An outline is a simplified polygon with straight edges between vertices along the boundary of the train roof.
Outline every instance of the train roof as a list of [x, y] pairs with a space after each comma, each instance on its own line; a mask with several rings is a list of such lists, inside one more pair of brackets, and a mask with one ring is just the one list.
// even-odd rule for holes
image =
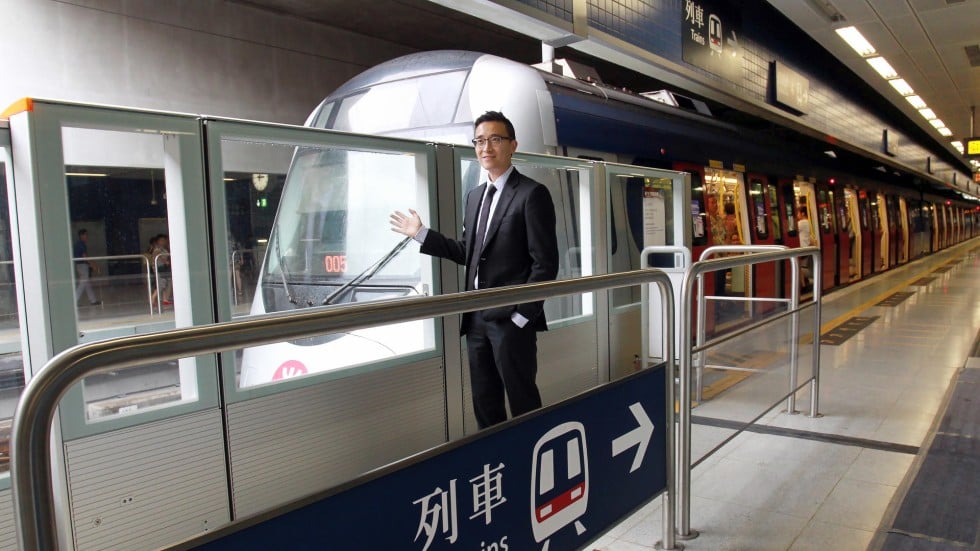
[[342, 97], [358, 90], [385, 82], [399, 80], [419, 75], [460, 70], [470, 69], [479, 58], [488, 54], [476, 52], [459, 50], [440, 50], [415, 53], [403, 56], [390, 60], [367, 70], [348, 81], [330, 95], [332, 97]]

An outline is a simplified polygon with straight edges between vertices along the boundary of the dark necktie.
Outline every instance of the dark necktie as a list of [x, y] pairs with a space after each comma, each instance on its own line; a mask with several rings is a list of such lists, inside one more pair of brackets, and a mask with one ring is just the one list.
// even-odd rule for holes
[[470, 262], [468, 268], [469, 277], [466, 286], [467, 290], [471, 290], [476, 288], [475, 280], [480, 260], [486, 233], [492, 201], [496, 191], [496, 187], [489, 183], [489, 189], [483, 201], [480, 212], [476, 229], [476, 233], [473, 238], [473, 250], [471, 251]]
[[496, 185], [488, 184], [489, 188], [485, 198], [480, 212], [477, 229], [475, 245], [474, 249], [478, 255], [482, 250], [485, 239], [486, 231], [493, 198], [497, 190]]

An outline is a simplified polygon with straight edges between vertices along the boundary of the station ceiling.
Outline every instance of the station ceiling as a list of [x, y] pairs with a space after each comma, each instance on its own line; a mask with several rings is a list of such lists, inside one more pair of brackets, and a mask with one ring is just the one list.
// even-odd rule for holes
[[[971, 128], [970, 106], [980, 103], [980, 53], [970, 59], [969, 48], [980, 42], [980, 0], [766, 0], [900, 111], [926, 135], [945, 147], [951, 156], [960, 157], [949, 142], [980, 132]], [[392, 42], [416, 50], [451, 49], [462, 48], [490, 53], [527, 63], [540, 62], [540, 42], [515, 31], [426, 0], [229, 0], [268, 11], [324, 24]], [[836, 28], [854, 24], [949, 127], [953, 137], [944, 138], [901, 96], [834, 32]], [[641, 90], [645, 83], [633, 83], [629, 72], [608, 64], [597, 68], [606, 81]], [[603, 64], [601, 60], [592, 59], [591, 64]]]
[[[980, 105], [980, 0], [767, 0], [773, 6], [902, 111], [912, 120], [946, 146], [953, 140], [977, 135], [980, 131], [972, 126], [971, 106]], [[837, 36], [835, 29], [854, 25], [863, 35], [928, 105], [954, 134], [948, 138], [943, 137], [859, 55]]]

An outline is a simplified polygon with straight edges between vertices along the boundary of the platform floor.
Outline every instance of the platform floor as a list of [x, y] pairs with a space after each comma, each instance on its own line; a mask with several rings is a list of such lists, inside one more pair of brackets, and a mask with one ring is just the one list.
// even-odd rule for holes
[[[692, 470], [691, 527], [701, 533], [696, 539], [680, 542], [687, 550], [849, 550], [886, 549], [896, 541], [892, 527], [907, 495], [914, 500], [915, 479], [939, 427], [950, 396], [950, 381], [967, 366], [980, 324], [980, 243], [976, 239], [833, 293], [824, 300], [822, 331], [823, 335], [853, 316], [879, 316], [869, 326], [838, 346], [821, 345], [820, 418], [787, 414], [782, 405], [767, 412], [751, 432], [742, 432]], [[643, 551], [653, 549], [662, 536], [662, 501], [658, 498], [595, 541], [588, 549], [607, 551]], [[693, 430], [694, 457], [713, 446], [712, 431], [719, 442], [726, 434], [723, 428], [702, 425]], [[978, 549], [976, 541], [945, 540], [935, 536], [923, 536], [913, 549]], [[958, 521], [972, 526], [974, 536], [980, 523], [980, 510], [971, 508]], [[882, 300], [899, 292], [912, 293], [895, 306], [878, 305]], [[965, 485], [980, 485], [980, 467], [966, 473]], [[799, 393], [797, 409], [809, 411], [809, 392]], [[711, 411], [712, 401], [692, 411], [695, 417]]]

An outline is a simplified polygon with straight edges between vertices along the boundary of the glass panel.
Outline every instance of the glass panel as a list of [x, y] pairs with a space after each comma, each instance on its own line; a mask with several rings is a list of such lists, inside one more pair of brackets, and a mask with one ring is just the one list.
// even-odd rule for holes
[[[71, 248], [79, 342], [89, 342], [121, 335], [172, 328], [174, 324], [169, 244], [168, 205], [163, 169], [163, 141], [161, 135], [73, 128], [64, 128], [65, 176], [69, 206]], [[192, 360], [185, 362], [163, 362], [84, 379], [83, 386], [87, 419], [93, 419], [197, 398], [196, 373]]]
[[22, 357], [20, 351], [20, 330], [12, 252], [11, 233], [6, 175], [7, 168], [3, 159], [3, 152], [0, 150], [0, 474], [9, 469], [11, 420], [24, 386], [24, 371]]
[[826, 190], [821, 189], [817, 191], [817, 199], [818, 221], [822, 233], [826, 234], [830, 233], [834, 230], [834, 226], [832, 202], [832, 195]]
[[[535, 180], [548, 188], [556, 211], [557, 235], [559, 258], [558, 280], [593, 274], [591, 238], [591, 225], [583, 222], [590, 220], [590, 205], [588, 201], [590, 185], [587, 177], [583, 177], [581, 169], [573, 168], [553, 168], [536, 164], [532, 161], [522, 161], [515, 158], [514, 165], [522, 174]], [[578, 317], [592, 314], [592, 302], [589, 294], [558, 297], [546, 300], [545, 313], [549, 325]], [[462, 197], [481, 183], [481, 168], [477, 160], [464, 158], [460, 160]], [[449, 235], [456, 233], [450, 230]]]
[[[252, 175], [227, 172], [229, 243], [250, 232], [255, 239], [252, 255], [255, 263], [265, 255], [254, 283], [242, 265], [239, 277], [233, 268], [228, 284], [241, 277], [243, 294], [235, 313], [244, 314], [245, 297], [252, 295], [250, 315], [429, 294], [433, 286], [432, 260], [418, 253], [418, 244], [391, 231], [388, 216], [395, 210], [415, 209], [428, 221], [429, 190], [428, 157], [419, 154], [354, 150], [326, 147], [299, 147], [224, 141], [222, 149], [227, 160], [265, 158], [263, 167], [252, 166]], [[435, 349], [435, 322], [428, 319], [245, 349], [236, 359], [240, 388], [278, 382], [288, 378], [340, 370]], [[265, 189], [258, 191], [254, 174], [269, 174]], [[236, 250], [229, 248], [229, 266], [238, 268], [232, 260]], [[248, 212], [241, 207], [247, 195]], [[281, 171], [288, 163], [289, 168], [284, 178]]]
[[783, 199], [784, 211], [786, 216], [787, 226], [787, 234], [794, 237], [798, 235], [795, 210], [796, 206], [796, 192], [799, 190], [797, 182], [791, 186], [787, 185], [783, 188]]
[[869, 202], [866, 191], [861, 190], [859, 193], [859, 208], [860, 226], [863, 231], [867, 231], [869, 227], [868, 213], [869, 209]]
[[[673, 245], [674, 225], [673, 181], [669, 178], [646, 176], [635, 172], [622, 173], [610, 165], [607, 170], [610, 196], [610, 235], [615, 237], [615, 246], [611, 250], [609, 263], [611, 273], [641, 269], [640, 253], [647, 246]], [[639, 303], [642, 289], [638, 286], [612, 289], [612, 305], [616, 307]], [[655, 266], [658, 259], [652, 259]]]
[[692, 191], [691, 195], [692, 225], [692, 241], [694, 246], [702, 246], [707, 245], [708, 241], [706, 229], [706, 208], [704, 198], [704, 187], [702, 179], [702, 175], [698, 172], [690, 172]]

